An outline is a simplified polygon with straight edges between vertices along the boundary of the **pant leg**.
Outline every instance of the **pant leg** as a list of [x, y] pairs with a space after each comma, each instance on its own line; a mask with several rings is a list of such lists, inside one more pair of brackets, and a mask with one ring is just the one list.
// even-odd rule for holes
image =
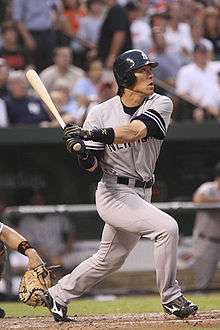
[[98, 252], [94, 255], [83, 262], [70, 273], [59, 280], [57, 284], [49, 289], [50, 294], [55, 298], [57, 302], [63, 305], [67, 304], [73, 299], [78, 297], [102, 280], [108, 275], [121, 267], [130, 251], [131, 251], [140, 238], [140, 236], [132, 233], [128, 233], [116, 230], [110, 225], [106, 224], [103, 231], [102, 238]]
[[177, 260], [177, 250], [179, 235], [177, 222], [170, 216], [157, 208], [147, 201], [150, 200], [151, 191], [144, 193], [146, 200], [140, 196], [142, 194], [141, 189], [132, 189], [126, 186], [124, 186], [121, 190], [113, 186], [112, 187], [108, 186], [103, 183], [99, 183], [99, 187], [97, 191], [97, 209], [102, 219], [107, 223], [115, 228], [146, 237], [154, 241], [154, 256], [156, 272], [157, 284], [160, 294], [162, 303], [167, 303], [180, 296], [181, 294], [181, 290], [176, 280]]

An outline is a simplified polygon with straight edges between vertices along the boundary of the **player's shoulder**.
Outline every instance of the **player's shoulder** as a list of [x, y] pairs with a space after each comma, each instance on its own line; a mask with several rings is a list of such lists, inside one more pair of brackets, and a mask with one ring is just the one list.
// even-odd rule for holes
[[89, 112], [89, 114], [96, 115], [103, 115], [103, 111], [107, 111], [108, 109], [110, 110], [114, 109], [114, 108], [116, 104], [120, 104], [120, 97], [117, 95], [109, 99], [108, 100], [98, 104], [94, 105]]
[[158, 106], [158, 110], [160, 110], [164, 109], [166, 111], [172, 111], [173, 109], [173, 101], [168, 96], [159, 94], [158, 93], [154, 93], [148, 100], [150, 105], [155, 107], [157, 108]]
[[207, 191], [210, 189], [214, 188], [216, 184], [215, 181], [209, 181], [202, 183], [198, 188], [197, 190], [200, 192]]

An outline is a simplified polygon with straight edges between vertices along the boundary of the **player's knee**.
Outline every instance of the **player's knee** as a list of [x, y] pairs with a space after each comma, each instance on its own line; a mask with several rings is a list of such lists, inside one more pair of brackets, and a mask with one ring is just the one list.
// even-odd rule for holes
[[179, 233], [179, 230], [178, 225], [174, 218], [170, 217], [169, 216], [169, 220], [166, 225], [166, 231], [169, 236], [171, 236], [178, 237]]
[[100, 256], [96, 255], [96, 263], [99, 267], [107, 269], [116, 270], [120, 268], [123, 264], [125, 261], [128, 254], [127, 252], [125, 253], [118, 253], [114, 255], [108, 255], [103, 258]]

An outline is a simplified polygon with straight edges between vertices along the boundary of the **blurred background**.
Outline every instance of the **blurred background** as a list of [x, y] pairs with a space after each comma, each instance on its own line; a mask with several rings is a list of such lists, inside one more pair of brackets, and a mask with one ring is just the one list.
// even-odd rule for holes
[[[58, 263], [62, 265], [62, 275], [71, 270], [79, 263], [97, 250], [103, 224], [94, 207], [94, 194], [98, 178], [91, 177], [78, 167], [77, 160], [66, 152], [62, 138], [62, 131], [55, 120], [51, 118], [44, 106], [27, 83], [24, 72], [33, 67], [39, 74], [66, 123], [75, 123], [82, 125], [92, 106], [115, 96], [116, 88], [112, 73], [112, 65], [117, 55], [126, 50], [133, 48], [143, 49], [152, 59], [159, 61], [160, 65], [155, 71], [155, 90], [172, 98], [175, 107], [167, 138], [164, 142], [156, 171], [156, 180], [153, 190], [153, 202], [166, 211], [173, 213], [180, 227], [180, 244], [178, 252], [178, 277], [184, 290], [208, 290], [220, 288], [220, 208], [220, 191], [219, 176], [213, 171], [220, 158], [220, 0], [140, 0], [134, 1], [116, 0], [0, 0], [0, 208], [2, 220], [26, 236], [49, 264]], [[95, 288], [92, 292], [156, 292], [153, 259], [153, 243], [143, 238], [129, 257], [122, 269]], [[209, 223], [216, 222], [214, 233], [201, 232], [199, 238], [210, 244], [213, 258], [204, 255], [199, 267], [204, 267], [205, 278], [200, 281], [194, 267], [196, 255], [193, 248], [195, 224], [199, 216], [205, 213]], [[0, 283], [1, 299], [8, 299], [17, 293], [19, 278], [26, 266], [26, 258], [9, 251], [9, 260], [4, 278]], [[201, 193], [208, 199], [199, 202], [193, 199], [194, 194], [204, 182], [213, 182], [214, 188]], [[207, 251], [205, 243], [196, 241], [197, 250]], [[205, 271], [205, 266], [211, 258], [212, 262]], [[204, 202], [211, 202], [204, 211]]]

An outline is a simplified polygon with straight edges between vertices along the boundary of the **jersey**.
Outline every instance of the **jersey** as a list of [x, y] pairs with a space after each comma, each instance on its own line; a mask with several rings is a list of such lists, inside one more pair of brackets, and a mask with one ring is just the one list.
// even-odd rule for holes
[[[99, 161], [104, 174], [110, 174], [118, 176], [124, 176], [141, 180], [142, 181], [149, 181], [153, 176], [157, 159], [159, 155], [161, 146], [163, 141], [152, 137], [147, 137], [133, 143], [129, 143], [105, 145], [99, 142], [87, 141], [86, 144], [87, 148], [93, 150], [104, 150], [103, 158]], [[125, 112], [119, 96], [116, 96], [92, 108], [87, 117], [84, 124], [84, 128], [90, 130], [96, 128], [106, 128], [110, 127], [115, 128], [121, 126], [126, 125], [137, 117], [145, 117], [144, 121], [147, 127], [147, 121], [152, 121], [157, 125], [158, 129], [162, 131], [164, 136], [166, 135], [167, 129], [170, 122], [171, 115], [173, 108], [172, 100], [166, 96], [155, 93], [146, 99], [141, 106], [131, 115]]]

